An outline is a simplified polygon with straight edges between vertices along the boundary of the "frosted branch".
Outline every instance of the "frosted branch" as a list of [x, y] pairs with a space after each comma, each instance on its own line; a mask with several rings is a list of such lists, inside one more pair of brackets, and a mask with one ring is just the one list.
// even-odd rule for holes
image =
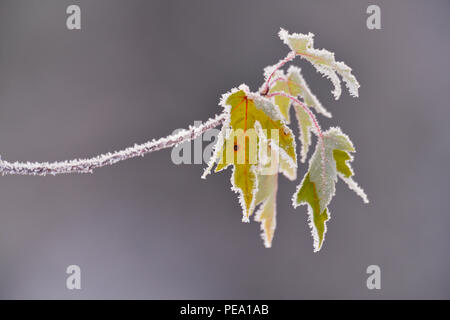
[[225, 114], [220, 114], [196, 127], [192, 126], [174, 135], [170, 135], [156, 140], [154, 139], [145, 143], [135, 145], [122, 150], [97, 156], [89, 159], [77, 159], [51, 163], [45, 162], [25, 162], [16, 162], [12, 163], [0, 159], [0, 171], [3, 175], [7, 174], [14, 175], [35, 175], [44, 176], [48, 174], [52, 175], [74, 173], [92, 173], [94, 169], [113, 164], [125, 160], [144, 155], [151, 152], [167, 148], [173, 147], [183, 142], [192, 140], [200, 136], [208, 130], [218, 126], [224, 122], [225, 118]]

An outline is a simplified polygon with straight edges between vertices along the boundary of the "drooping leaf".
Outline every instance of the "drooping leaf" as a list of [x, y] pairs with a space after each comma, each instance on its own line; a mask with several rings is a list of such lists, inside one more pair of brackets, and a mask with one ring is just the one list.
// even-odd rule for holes
[[279, 172], [281, 173], [287, 178], [292, 181], [296, 180], [297, 176], [297, 164], [296, 166], [292, 166], [291, 162], [286, 161], [283, 157], [278, 157], [279, 161]]
[[276, 152], [261, 138], [260, 146], [260, 150], [267, 150], [267, 156], [266, 161], [262, 163], [258, 171], [258, 191], [256, 195], [256, 206], [260, 205], [255, 215], [255, 221], [260, 222], [261, 224], [262, 238], [267, 249], [271, 247], [276, 225], [276, 200], [278, 185], [279, 157]]
[[[295, 97], [300, 97], [307, 106], [314, 109], [319, 113], [327, 117], [331, 117], [331, 113], [326, 110], [315, 95], [311, 91], [309, 87], [301, 74], [301, 69], [294, 66], [290, 66], [286, 76], [282, 70], [278, 70], [274, 73], [273, 80], [273, 84], [270, 88], [269, 93], [280, 92], [284, 92]], [[274, 101], [280, 109], [280, 111], [288, 123], [290, 123], [289, 110], [292, 102], [288, 97], [280, 96], [275, 96]]]
[[351, 156], [345, 151], [340, 150], [338, 149], [334, 149], [333, 152], [333, 157], [336, 163], [336, 167], [337, 171], [344, 175], [347, 178], [353, 175], [353, 173], [346, 161], [351, 159]]
[[322, 245], [327, 228], [326, 223], [329, 219], [328, 208], [321, 210], [319, 201], [319, 197], [317, 193], [316, 184], [310, 180], [309, 172], [300, 185], [301, 186], [298, 190], [296, 194], [296, 203], [300, 204], [307, 203], [310, 207], [308, 210], [308, 218], [310, 227], [312, 230], [314, 241], [314, 250], [315, 252], [319, 251]]
[[[289, 88], [288, 84], [288, 80], [283, 71], [278, 69], [274, 74], [274, 82], [269, 91], [269, 94], [275, 92], [283, 92], [293, 95]], [[281, 113], [286, 121], [286, 123], [290, 123], [290, 116], [289, 112], [291, 104], [291, 100], [288, 97], [280, 96], [273, 97], [275, 103], [278, 107]]]
[[278, 187], [279, 172], [284, 174], [289, 180], [295, 180], [297, 173], [296, 167], [291, 167], [289, 163], [279, 156], [275, 149], [271, 148], [265, 139], [260, 139], [259, 152], [260, 150], [260, 165], [257, 172], [258, 176], [258, 191], [256, 195], [256, 206], [260, 206], [256, 212], [254, 220], [261, 223], [262, 237], [266, 248], [271, 248], [272, 242], [276, 226], [276, 199]]
[[364, 202], [369, 202], [364, 192], [351, 177], [353, 173], [347, 161], [353, 160], [348, 152], [355, 152], [353, 145], [347, 135], [343, 134], [339, 128], [332, 128], [323, 133], [323, 137], [318, 143], [315, 151], [309, 162], [309, 168], [303, 180], [298, 187], [293, 199], [293, 205], [296, 207], [303, 204], [308, 205], [308, 214], [314, 240], [314, 250], [319, 251], [325, 238], [326, 226], [330, 213], [328, 206], [335, 193], [335, 186], [338, 175], [342, 179], [362, 198]]
[[358, 89], [360, 86], [354, 75], [352, 73], [352, 69], [342, 62], [338, 62], [335, 60], [334, 53], [324, 49], [314, 49], [314, 34], [308, 33], [307, 35], [298, 33], [289, 34], [287, 30], [281, 29], [279, 33], [279, 37], [284, 43], [288, 45], [293, 52], [312, 63], [316, 70], [331, 80], [334, 86], [333, 94], [336, 100], [341, 96], [341, 81], [338, 76], [338, 74], [342, 77], [351, 95], [358, 98]]
[[243, 221], [248, 222], [251, 214], [254, 210], [256, 203], [255, 197], [258, 190], [258, 179], [257, 170], [262, 160], [259, 151], [260, 140], [262, 139], [279, 154], [281, 159], [292, 168], [296, 168], [297, 162], [295, 148], [295, 140], [291, 130], [286, 125], [282, 116], [272, 101], [248, 90], [248, 86], [242, 85], [237, 89], [233, 89], [230, 93], [223, 96], [221, 102], [227, 117], [219, 134], [215, 150], [209, 164], [202, 177], [206, 177], [216, 162], [216, 172], [223, 170], [229, 166], [233, 166], [233, 172], [231, 180], [233, 190], [239, 194], [239, 198], [243, 211]]
[[299, 127], [300, 134], [299, 138], [301, 141], [301, 150], [300, 152], [301, 156], [300, 160], [303, 164], [306, 160], [307, 155], [311, 142], [311, 133], [313, 129], [313, 124], [307, 112], [299, 105], [295, 104], [294, 107]]
[[[274, 74], [274, 82], [269, 91], [269, 94], [277, 92], [283, 92], [295, 97], [299, 97], [303, 100], [305, 105], [328, 117], [332, 116], [322, 105], [314, 94], [310, 90], [301, 74], [300, 68], [292, 66], [288, 70], [287, 77], [282, 70], [277, 70]], [[291, 105], [293, 105], [299, 125], [300, 135], [299, 137], [302, 143], [300, 162], [305, 162], [311, 141], [310, 138], [310, 134], [313, 129], [312, 123], [310, 118], [306, 111], [301, 106], [296, 103], [292, 103], [290, 98], [283, 96], [274, 96], [273, 98], [276, 105], [279, 107], [280, 111], [289, 124], [289, 112]]]

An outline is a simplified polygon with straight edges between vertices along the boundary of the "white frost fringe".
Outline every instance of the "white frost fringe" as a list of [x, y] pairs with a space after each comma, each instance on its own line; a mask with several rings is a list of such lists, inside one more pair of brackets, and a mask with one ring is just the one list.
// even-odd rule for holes
[[[294, 33], [290, 34], [285, 29], [281, 28], [279, 34], [280, 39], [293, 51], [298, 55], [312, 63], [316, 70], [333, 83], [334, 89], [332, 92], [336, 100], [340, 97], [342, 91], [341, 86], [341, 81], [337, 75], [338, 74], [341, 76], [351, 96], [358, 97], [358, 90], [360, 85], [355, 77], [352, 73], [352, 69], [343, 62], [336, 62], [334, 53], [324, 49], [318, 49], [314, 48], [314, 34], [310, 33], [306, 34]], [[296, 52], [295, 47], [296, 42], [300, 42], [302, 53]], [[318, 59], [321, 63], [316, 63]]]

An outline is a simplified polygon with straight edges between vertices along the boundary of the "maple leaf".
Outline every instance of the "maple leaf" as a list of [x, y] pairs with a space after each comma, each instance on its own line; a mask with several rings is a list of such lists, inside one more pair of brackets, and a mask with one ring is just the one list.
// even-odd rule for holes
[[258, 190], [256, 195], [255, 204], [259, 207], [255, 215], [255, 221], [260, 222], [262, 231], [261, 235], [266, 249], [271, 247], [276, 225], [276, 201], [278, 185], [278, 171], [282, 169], [279, 168], [279, 157], [275, 150], [270, 147], [265, 141], [261, 140], [260, 145], [260, 150], [267, 150], [268, 157], [266, 159], [266, 163], [262, 162], [258, 172]]
[[301, 150], [300, 152], [301, 156], [300, 160], [303, 164], [306, 160], [307, 155], [311, 142], [311, 133], [313, 130], [313, 124], [309, 116], [305, 110], [301, 107], [295, 104], [295, 110], [300, 132], [299, 138], [301, 142]]
[[282, 160], [290, 168], [296, 168], [297, 162], [295, 148], [295, 140], [292, 132], [286, 124], [278, 110], [271, 100], [263, 97], [256, 93], [251, 93], [246, 85], [241, 85], [238, 89], [234, 89], [223, 96], [220, 103], [223, 107], [227, 117], [219, 134], [217, 143], [212, 157], [202, 177], [205, 178], [210, 172], [213, 166], [217, 163], [215, 172], [221, 171], [233, 165], [231, 181], [233, 190], [238, 193], [243, 212], [243, 221], [248, 222], [256, 204], [256, 195], [259, 187], [257, 170], [266, 159], [266, 157], [262, 157], [259, 148], [261, 140], [267, 143], [271, 148], [275, 150]]
[[317, 145], [314, 153], [309, 162], [309, 168], [293, 197], [293, 203], [294, 207], [301, 205], [308, 205], [308, 216], [314, 240], [314, 252], [319, 251], [324, 241], [327, 228], [326, 223], [330, 217], [330, 213], [328, 206], [332, 198], [335, 194], [335, 186], [338, 176], [367, 203], [368, 199], [364, 192], [351, 177], [354, 173], [347, 161], [354, 160], [348, 152], [355, 152], [353, 145], [347, 135], [343, 134], [339, 128], [331, 128], [323, 134]]
[[297, 172], [295, 167], [291, 167], [283, 158], [279, 156], [275, 149], [271, 148], [265, 139], [261, 139], [259, 147], [261, 161], [257, 171], [258, 179], [258, 190], [256, 195], [255, 204], [258, 208], [255, 215], [255, 221], [260, 222], [262, 231], [261, 235], [266, 248], [271, 248], [276, 226], [276, 216], [277, 212], [276, 207], [276, 198], [277, 196], [279, 172], [284, 174], [289, 180], [295, 180]]
[[[300, 67], [290, 66], [286, 76], [283, 70], [277, 70], [273, 76], [274, 79], [269, 91], [269, 94], [275, 92], [284, 92], [292, 96], [302, 98], [305, 105], [316, 110], [319, 113], [327, 117], [331, 118], [331, 113], [326, 110], [315, 95], [311, 91], [301, 73]], [[281, 96], [274, 97], [275, 104], [279, 107], [280, 111], [285, 118], [287, 123], [290, 123], [290, 119], [289, 112], [291, 104], [292, 104], [289, 98]]]
[[264, 246], [269, 249], [272, 245], [272, 242], [276, 226], [276, 200], [278, 185], [278, 174], [271, 175], [267, 175], [261, 176], [261, 180], [259, 182], [259, 189], [256, 197], [258, 205], [260, 203], [260, 207], [255, 215], [255, 221], [260, 222], [261, 226], [262, 233], [261, 235], [264, 242]]
[[[319, 101], [316, 96], [312, 93], [301, 74], [301, 69], [294, 66], [290, 66], [286, 76], [282, 70], [277, 70], [274, 75], [273, 85], [270, 87], [269, 94], [277, 92], [284, 92], [294, 97], [298, 97], [302, 98], [305, 105], [316, 110], [319, 113], [327, 117], [331, 117], [331, 113], [326, 110]], [[289, 110], [292, 104], [293, 106], [299, 126], [300, 135], [299, 138], [302, 143], [300, 162], [305, 163], [311, 141], [310, 134], [313, 129], [313, 125], [309, 116], [303, 108], [296, 103], [292, 103], [290, 98], [283, 96], [274, 96], [273, 98], [276, 105], [279, 107], [280, 111], [288, 123], [290, 122]]]
[[331, 80], [334, 86], [334, 90], [332, 92], [336, 100], [340, 97], [342, 91], [341, 86], [341, 81], [338, 74], [342, 77], [349, 91], [351, 96], [358, 97], [358, 90], [360, 86], [354, 75], [352, 73], [352, 69], [343, 62], [338, 62], [335, 60], [334, 53], [324, 49], [314, 49], [314, 34], [308, 33], [307, 35], [298, 33], [289, 34], [287, 30], [281, 29], [279, 33], [279, 36], [282, 41], [289, 46], [292, 51], [296, 54], [312, 63], [316, 70]]

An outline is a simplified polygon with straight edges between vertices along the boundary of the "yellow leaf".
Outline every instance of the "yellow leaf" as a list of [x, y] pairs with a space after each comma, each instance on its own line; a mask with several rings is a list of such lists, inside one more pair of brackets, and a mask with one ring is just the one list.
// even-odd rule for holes
[[284, 170], [292, 175], [297, 163], [295, 147], [295, 140], [291, 130], [286, 125], [281, 114], [271, 100], [262, 97], [258, 94], [249, 92], [248, 88], [243, 85], [223, 96], [221, 103], [228, 117], [223, 126], [218, 138], [218, 143], [210, 164], [204, 175], [208, 174], [210, 167], [216, 163], [216, 172], [223, 170], [233, 165], [232, 189], [239, 194], [239, 199], [243, 212], [243, 221], [248, 222], [251, 214], [254, 210], [256, 203], [255, 196], [259, 187], [257, 171], [263, 164], [264, 160], [259, 151], [259, 145], [262, 140], [277, 152], [284, 164]]

